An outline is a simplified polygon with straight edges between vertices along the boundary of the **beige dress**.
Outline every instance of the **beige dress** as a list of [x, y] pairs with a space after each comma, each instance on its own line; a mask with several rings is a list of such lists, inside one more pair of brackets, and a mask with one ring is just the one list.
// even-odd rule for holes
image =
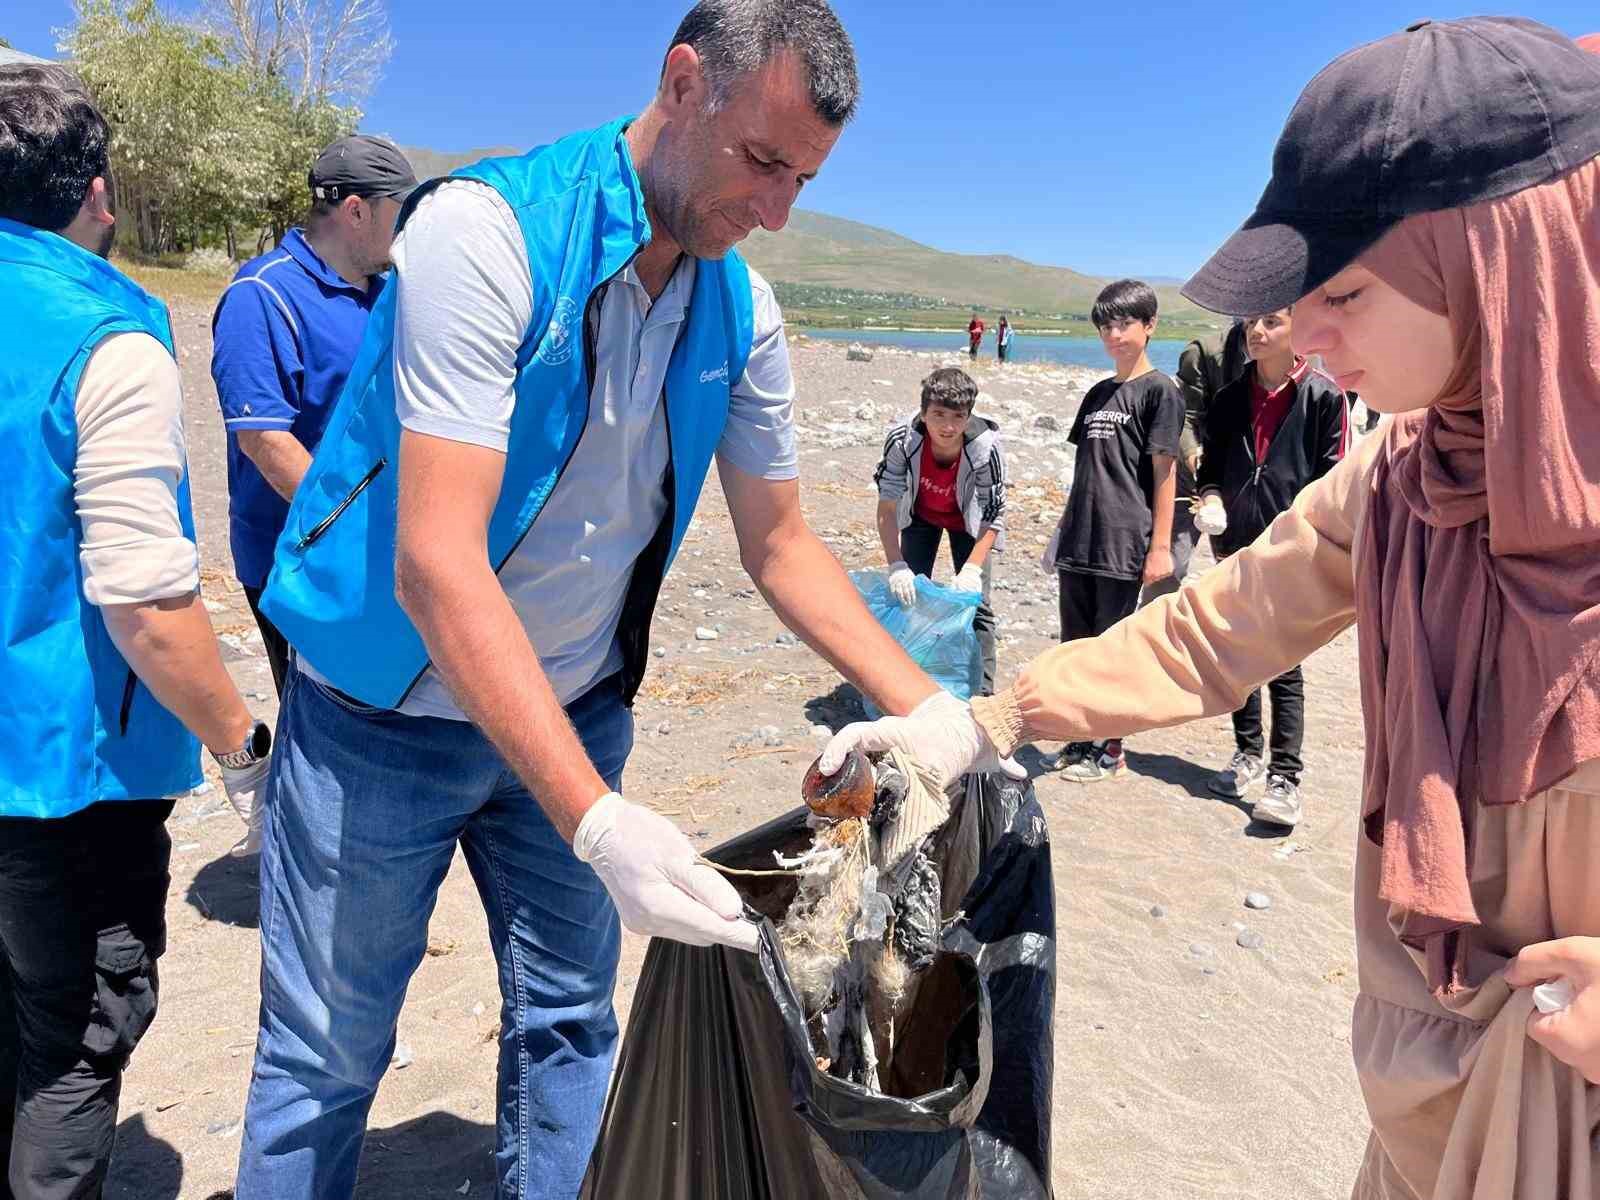
[[[1566, 936], [1600, 934], [1600, 866], [1590, 876], [1590, 859], [1600, 862], [1600, 762], [1593, 762], [1525, 805], [1481, 811], [1471, 881], [1483, 927], [1472, 935], [1467, 990], [1442, 1007], [1429, 992], [1421, 963], [1394, 935], [1389, 907], [1376, 896], [1380, 853], [1359, 830], [1354, 885], [1359, 984], [1352, 1035], [1355, 1066], [1374, 1128], [1353, 1200], [1568, 1200], [1600, 1196], [1600, 1092], [1526, 1036], [1532, 992], [1510, 990], [1500, 972], [1522, 946]], [[1234, 710], [1252, 687], [1285, 671], [1354, 622], [1354, 551], [1378, 454], [1385, 453], [1385, 439], [1376, 435], [1295, 503], [1256, 544], [1095, 640], [1062, 645], [1033, 662], [1011, 690], [973, 703], [980, 721], [1005, 753], [1025, 741], [1123, 735]]]

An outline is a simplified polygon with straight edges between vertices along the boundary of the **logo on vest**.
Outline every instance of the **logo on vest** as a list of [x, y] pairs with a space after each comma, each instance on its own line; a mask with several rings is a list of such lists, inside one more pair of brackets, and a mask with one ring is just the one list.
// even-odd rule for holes
[[538, 361], [553, 366], [564, 364], [572, 357], [579, 319], [579, 306], [570, 296], [562, 296], [556, 301], [550, 317], [545, 337], [541, 342], [537, 357]]
[[721, 382], [725, 384], [729, 381], [729, 365], [725, 362], [720, 368], [702, 372], [699, 377], [701, 385], [715, 382]]

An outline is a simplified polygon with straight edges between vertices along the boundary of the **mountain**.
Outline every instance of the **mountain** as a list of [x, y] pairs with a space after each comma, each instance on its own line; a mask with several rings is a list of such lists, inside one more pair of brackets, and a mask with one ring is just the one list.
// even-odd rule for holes
[[[1070, 315], [1084, 320], [1105, 280], [1065, 268], [1031, 263], [1013, 256], [960, 254], [935, 249], [889, 230], [809, 210], [794, 210], [786, 227], [779, 232], [755, 231], [740, 248], [751, 264], [778, 287], [786, 310], [841, 307], [857, 313], [875, 309], [893, 309], [905, 317], [909, 310], [941, 310], [941, 323], [948, 323], [963, 309], [1041, 315]], [[486, 156], [518, 153], [515, 148], [499, 147], [452, 153], [402, 146], [420, 179], [430, 178]], [[1182, 298], [1171, 281], [1154, 282], [1165, 321], [1179, 325], [1212, 326], [1219, 320]]]
[[488, 157], [496, 157], [521, 153], [523, 148], [503, 146], [456, 152], [442, 152], [426, 148], [403, 146], [399, 147], [413, 167], [416, 177], [420, 180], [426, 180], [447, 174], [458, 168]]
[[[796, 209], [782, 232], [757, 231], [740, 247], [749, 261], [775, 283], [802, 284], [867, 293], [911, 295], [952, 307], [974, 307], [987, 311], [1086, 315], [1107, 280], [1062, 267], [1040, 265], [1007, 255], [958, 254], [930, 247], [887, 230], [819, 213]], [[1163, 316], [1176, 322], [1207, 324], [1214, 319], [1181, 296], [1171, 284], [1157, 284]]]

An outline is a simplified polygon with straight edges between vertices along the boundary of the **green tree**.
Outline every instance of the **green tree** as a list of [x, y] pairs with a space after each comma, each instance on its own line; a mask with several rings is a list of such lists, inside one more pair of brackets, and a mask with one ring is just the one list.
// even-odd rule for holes
[[300, 102], [285, 79], [229, 57], [229, 42], [204, 27], [165, 16], [152, 0], [77, 0], [77, 24], [66, 33], [65, 44], [113, 128], [112, 165], [119, 203], [142, 255], [219, 242], [234, 254], [240, 234], [260, 240], [280, 237], [306, 205], [306, 172], [318, 148], [355, 128], [360, 113], [319, 97]]
[[152, 0], [77, 0], [78, 22], [63, 42], [112, 127], [112, 167], [119, 205], [135, 232], [139, 251], [153, 255], [174, 247], [181, 236], [194, 234], [200, 219], [196, 197], [206, 191], [206, 150], [224, 140], [228, 105], [237, 98], [238, 81], [223, 58], [221, 41], [181, 22], [164, 17]]

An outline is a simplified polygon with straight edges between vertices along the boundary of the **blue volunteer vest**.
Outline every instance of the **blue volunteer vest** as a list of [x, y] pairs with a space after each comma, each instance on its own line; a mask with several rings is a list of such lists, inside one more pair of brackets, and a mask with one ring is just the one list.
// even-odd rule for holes
[[[113, 643], [98, 610], [84, 597], [79, 562], [82, 530], [75, 511], [73, 484], [78, 438], [74, 404], [81, 373], [96, 345], [113, 333], [146, 332], [173, 349], [165, 308], [108, 263], [57, 235], [0, 217], [0, 425], [0, 453], [6, 483], [0, 489], [0, 691], [6, 710], [0, 725], [0, 817], [60, 818], [102, 801], [161, 798], [200, 784], [198, 742], [140, 683]], [[177, 496], [184, 532], [194, 537], [187, 478]]]
[[[626, 118], [515, 157], [488, 159], [456, 173], [494, 187], [519, 221], [534, 287], [534, 316], [521, 346], [504, 478], [488, 531], [489, 558], [498, 572], [529, 533], [570, 459], [588, 421], [594, 353], [587, 320], [602, 288], [621, 273], [651, 238], [643, 194], [623, 136]], [[374, 307], [360, 352], [308, 473], [296, 493], [262, 601], [263, 610], [292, 645], [335, 687], [367, 705], [398, 707], [429, 664], [423, 641], [395, 599], [394, 569], [399, 438], [393, 379], [393, 342], [397, 288], [390, 287]], [[727, 419], [731, 384], [743, 375], [754, 332], [748, 272], [736, 253], [718, 261], [699, 260], [689, 314], [667, 370], [665, 393], [670, 454], [667, 515], [635, 567], [618, 630], [624, 659], [624, 693], [630, 702], [644, 673], [649, 625], [663, 577], [682, 541]], [[413, 195], [400, 216], [402, 225], [434, 181]]]

